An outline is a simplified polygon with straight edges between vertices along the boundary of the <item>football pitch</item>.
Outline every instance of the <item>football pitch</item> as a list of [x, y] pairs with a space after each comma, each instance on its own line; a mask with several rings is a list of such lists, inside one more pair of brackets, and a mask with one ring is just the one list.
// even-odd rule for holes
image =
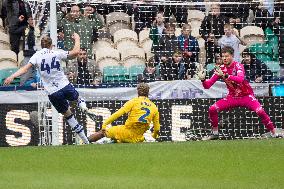
[[173, 142], [130, 144], [114, 144], [75, 146], [39, 147], [14, 147], [0, 148], [0, 189], [24, 188], [33, 189], [106, 189], [186, 189], [190, 188], [197, 189], [219, 188], [230, 189], [269, 189], [284, 189], [284, 183], [283, 175], [284, 171], [284, 139], [274, 139], [272, 140], [242, 140], [220, 141], [186, 142], [175, 143]]

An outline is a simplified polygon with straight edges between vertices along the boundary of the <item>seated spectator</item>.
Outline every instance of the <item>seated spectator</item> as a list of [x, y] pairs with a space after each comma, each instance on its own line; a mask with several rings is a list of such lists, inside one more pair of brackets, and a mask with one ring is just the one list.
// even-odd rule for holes
[[94, 61], [95, 60], [88, 59], [87, 55], [87, 51], [85, 48], [81, 48], [79, 55], [75, 61], [71, 62], [71, 64], [67, 66], [67, 74], [69, 78], [69, 79], [73, 84], [88, 85], [96, 85], [101, 83], [102, 81], [102, 74], [99, 69], [96, 65]]
[[178, 51], [177, 50], [169, 60], [165, 62], [162, 62], [160, 66], [161, 68], [161, 79], [164, 80], [182, 80], [187, 79], [186, 73], [188, 73], [188, 64], [185, 63], [182, 52]]
[[246, 43], [239, 37], [238, 33], [234, 30], [232, 25], [230, 24], [225, 24], [224, 27], [224, 32], [225, 34], [218, 40], [218, 44], [222, 49], [225, 46], [229, 46], [233, 48], [234, 50], [234, 60], [238, 62], [240, 62], [240, 53], [239, 44], [246, 45]]
[[[221, 55], [219, 54], [221, 53], [216, 53], [215, 56], [215, 66], [221, 66], [223, 64]], [[209, 78], [211, 78], [215, 72], [215, 69], [211, 69], [213, 70], [210, 70], [208, 74]]]
[[155, 19], [152, 24], [152, 27], [151, 27], [149, 36], [150, 38], [153, 42], [152, 47], [152, 52], [158, 44], [159, 40], [162, 36], [165, 28], [164, 21], [164, 16], [162, 12], [158, 12], [155, 18]]
[[250, 49], [245, 49], [242, 54], [243, 59], [242, 64], [244, 64], [244, 66], [246, 73], [246, 79], [251, 82], [261, 83], [262, 82], [266, 82], [270, 81], [273, 77], [273, 73], [269, 70], [265, 64], [258, 59], [257, 59], [255, 55], [248, 50]]
[[173, 53], [177, 50], [178, 46], [177, 39], [175, 36], [175, 26], [174, 24], [166, 23], [165, 26], [164, 30], [163, 35], [159, 40], [157, 46], [154, 47], [154, 54], [162, 61], [167, 61], [168, 58], [173, 56]]
[[191, 35], [191, 30], [192, 32], [191, 25], [187, 24], [184, 24], [182, 28], [182, 33], [181, 35], [177, 37], [178, 45], [178, 49], [183, 53], [183, 57], [184, 61], [188, 64], [191, 70], [191, 74], [192, 78], [195, 73], [196, 62], [198, 62], [199, 49], [199, 45], [197, 39]]
[[23, 86], [30, 86], [34, 88], [37, 88], [38, 84], [40, 81], [40, 77], [34, 65], [31, 70], [30, 75], [25, 75], [26, 79], [22, 84], [19, 85]]
[[155, 65], [155, 58], [153, 57], [148, 60], [148, 63], [146, 63], [146, 67], [143, 72], [143, 73], [138, 75], [137, 78], [138, 76], [138, 81], [139, 83], [144, 82], [151, 82], [155, 81], [160, 80], [160, 77], [157, 72]]

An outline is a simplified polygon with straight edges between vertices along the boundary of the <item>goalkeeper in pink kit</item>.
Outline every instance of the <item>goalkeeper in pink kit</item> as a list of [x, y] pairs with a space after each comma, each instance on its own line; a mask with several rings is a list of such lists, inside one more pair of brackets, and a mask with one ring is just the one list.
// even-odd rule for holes
[[265, 126], [271, 133], [271, 137], [276, 137], [275, 128], [273, 123], [270, 118], [262, 107], [259, 102], [255, 97], [252, 89], [247, 80], [245, 80], [245, 75], [244, 66], [240, 63], [233, 60], [234, 53], [234, 49], [227, 46], [221, 49], [223, 65], [215, 68], [215, 72], [210, 79], [205, 80], [205, 74], [203, 69], [198, 74], [199, 79], [201, 80], [204, 88], [209, 89], [218, 79], [223, 79], [226, 84], [229, 94], [224, 98], [219, 100], [215, 103], [209, 108], [209, 118], [211, 123], [212, 129], [212, 135], [211, 135], [202, 139], [204, 140], [213, 140], [219, 138], [218, 127], [218, 113], [225, 110], [229, 110], [236, 107], [244, 107], [250, 110], [255, 112], [260, 117], [262, 122]]

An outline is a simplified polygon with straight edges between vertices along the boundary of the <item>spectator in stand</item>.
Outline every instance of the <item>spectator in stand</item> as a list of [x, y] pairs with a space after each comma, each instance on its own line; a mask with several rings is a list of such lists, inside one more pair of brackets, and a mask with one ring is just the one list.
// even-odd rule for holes
[[177, 39], [175, 36], [175, 24], [166, 23], [165, 26], [163, 34], [160, 38], [156, 46], [154, 46], [154, 54], [162, 61], [167, 61], [169, 57], [172, 57], [174, 52], [178, 49], [178, 46]]
[[96, 11], [96, 7], [92, 6], [92, 5], [88, 3], [84, 5], [84, 12], [83, 14], [85, 19], [87, 19], [87, 21], [91, 22], [91, 25], [95, 27], [91, 28], [93, 29], [93, 33], [92, 37], [93, 37], [92, 41], [96, 41], [94, 40], [96, 39], [98, 34], [97, 34], [99, 29], [103, 28], [104, 25], [102, 21], [99, 17]]
[[138, 76], [138, 83], [145, 82], [151, 82], [155, 81], [160, 80], [160, 78], [157, 72], [155, 65], [155, 59], [156, 58], [152, 57], [148, 60], [148, 63], [146, 63], [146, 67], [143, 72], [143, 73], [138, 75], [137, 78]]
[[[180, 4], [180, 5], [167, 4], [169, 5], [160, 6], [160, 11], [163, 11], [165, 16], [166, 22], [170, 22], [170, 17], [173, 15], [175, 18], [178, 26], [179, 24], [180, 28], [183, 24], [187, 23], [188, 11], [188, 7], [184, 5]], [[185, 2], [183, 1], [185, 0], [176, 0], [176, 2], [179, 1], [181, 3]]]
[[[37, 35], [40, 33], [36, 30], [34, 26], [34, 21], [31, 16], [28, 20], [28, 24], [29, 24], [25, 31], [24, 42], [25, 44], [23, 52], [24, 58], [23, 62], [21, 63], [21, 67], [26, 65], [29, 61], [32, 56], [36, 53], [36, 39]], [[32, 69], [29, 69], [25, 74], [21, 75], [20, 80], [20, 85], [27, 86], [31, 86], [36, 87], [36, 85], [39, 81], [39, 77], [35, 66], [32, 66]], [[38, 33], [38, 34], [36, 34], [34, 33]]]
[[250, 49], [246, 49], [242, 52], [242, 56], [243, 58], [242, 63], [244, 66], [244, 67], [246, 74], [245, 73], [246, 79], [250, 82], [260, 83], [263, 82], [268, 82], [273, 78], [273, 74], [261, 60], [257, 59], [255, 55], [248, 50]]
[[87, 51], [85, 48], [81, 48], [80, 51], [79, 56], [74, 61], [69, 64], [68, 65], [67, 70], [67, 74], [69, 79], [73, 84], [86, 85], [96, 85], [101, 83], [102, 79], [102, 74], [99, 69], [94, 60], [88, 59], [87, 55]]
[[161, 63], [161, 79], [164, 80], [182, 80], [187, 79], [187, 77], [186, 73], [188, 73], [188, 64], [185, 63], [182, 52], [178, 51], [177, 50], [169, 60], [168, 58], [168, 61]]
[[238, 1], [234, 0], [222, 0], [221, 9], [221, 13], [222, 13], [226, 16], [229, 21], [234, 27], [235, 28], [239, 30], [246, 25], [248, 16], [249, 16], [249, 6], [248, 1], [242, 0]]
[[[254, 23], [255, 21], [256, 26], [260, 27], [265, 31], [267, 27], [271, 27], [273, 20], [273, 12], [271, 12], [271, 8], [263, 1], [259, 1], [256, 7], [255, 12], [255, 18]], [[268, 10], [269, 8], [270, 10], [270, 11]]]
[[278, 1], [275, 7], [274, 16], [273, 26], [274, 32], [277, 36], [279, 41], [279, 60], [281, 68], [283, 72], [281, 75], [284, 79], [284, 5], [283, 1]]
[[71, 50], [73, 46], [74, 42], [71, 37], [73, 33], [77, 33], [80, 34], [80, 38], [82, 46], [83, 46], [87, 49], [87, 53], [89, 58], [93, 58], [92, 51], [93, 38], [94, 39], [93, 35], [93, 31], [97, 29], [97, 27], [96, 22], [93, 21], [88, 18], [90, 17], [85, 17], [81, 14], [80, 9], [78, 5], [73, 5], [70, 12], [62, 19], [60, 18], [60, 14], [62, 17], [63, 13], [59, 13], [58, 16], [58, 27], [60, 31], [63, 31], [64, 37], [64, 46], [67, 50]]
[[231, 24], [225, 24], [224, 27], [224, 33], [225, 33], [218, 41], [217, 45], [221, 46], [221, 48], [226, 47], [224, 46], [229, 46], [233, 48], [234, 50], [234, 60], [238, 62], [242, 61], [241, 60], [240, 57], [240, 53], [239, 44], [241, 44], [245, 46], [247, 45], [239, 36], [237, 32], [236, 32]]
[[164, 20], [164, 16], [162, 12], [158, 12], [156, 16], [154, 21], [153, 22], [152, 27], [151, 27], [149, 36], [150, 38], [153, 42], [152, 46], [152, 50], [153, 52], [156, 47], [157, 45], [158, 47], [159, 40], [162, 36], [165, 28]]
[[[221, 54], [220, 53], [216, 53], [215, 56], [215, 66], [219, 67], [223, 64]], [[217, 70], [213, 69], [211, 70], [210, 70], [208, 74], [209, 78], [211, 78], [215, 72]]]
[[202, 22], [199, 33], [205, 41], [206, 57], [206, 64], [213, 63], [214, 63], [215, 59], [215, 53], [216, 53], [220, 52], [220, 48], [216, 46], [216, 45], [215, 41], [219, 39], [223, 34], [224, 36], [224, 25], [229, 22], [228, 18], [224, 15], [220, 13], [220, 5], [218, 4], [212, 4], [211, 7], [211, 11], [210, 11], [208, 16], [206, 16]]
[[7, 18], [9, 33], [10, 38], [11, 50], [18, 54], [20, 50], [20, 40], [22, 36], [23, 38], [25, 28], [27, 27], [29, 18], [32, 17], [32, 13], [30, 7], [28, 3], [23, 1], [24, 0], [8, 0], [3, 4], [6, 8], [7, 14]]
[[184, 24], [182, 28], [182, 33], [181, 35], [177, 37], [178, 47], [178, 48], [183, 54], [183, 58], [185, 62], [186, 62], [190, 69], [190, 73], [191, 77], [193, 77], [195, 73], [196, 68], [196, 64], [198, 61], [199, 49], [199, 45], [197, 39], [191, 35], [191, 33], [192, 29], [190, 24]]
[[130, 9], [129, 7], [129, 12], [128, 14], [132, 15], [132, 14], [134, 15], [135, 27], [135, 32], [138, 33], [144, 29], [145, 28], [151, 28], [151, 24], [152, 24], [155, 18], [155, 16], [158, 11], [157, 7], [154, 6], [150, 4], [147, 4], [146, 0], [140, 0], [134, 4], [133, 5]]

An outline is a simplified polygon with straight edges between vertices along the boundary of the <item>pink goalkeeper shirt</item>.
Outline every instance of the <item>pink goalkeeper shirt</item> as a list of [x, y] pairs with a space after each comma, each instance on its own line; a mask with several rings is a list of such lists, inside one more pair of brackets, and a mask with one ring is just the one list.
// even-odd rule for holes
[[[221, 65], [220, 67], [224, 74], [228, 73], [229, 77], [227, 79], [223, 78], [224, 82], [225, 82], [229, 92], [228, 96], [235, 97], [240, 97], [250, 95], [254, 95], [253, 91], [247, 80], [245, 80], [245, 74], [244, 67], [241, 63], [234, 61], [229, 65]], [[205, 89], [208, 89], [221, 77], [215, 74], [211, 77], [211, 78], [204, 81], [202, 83]]]

